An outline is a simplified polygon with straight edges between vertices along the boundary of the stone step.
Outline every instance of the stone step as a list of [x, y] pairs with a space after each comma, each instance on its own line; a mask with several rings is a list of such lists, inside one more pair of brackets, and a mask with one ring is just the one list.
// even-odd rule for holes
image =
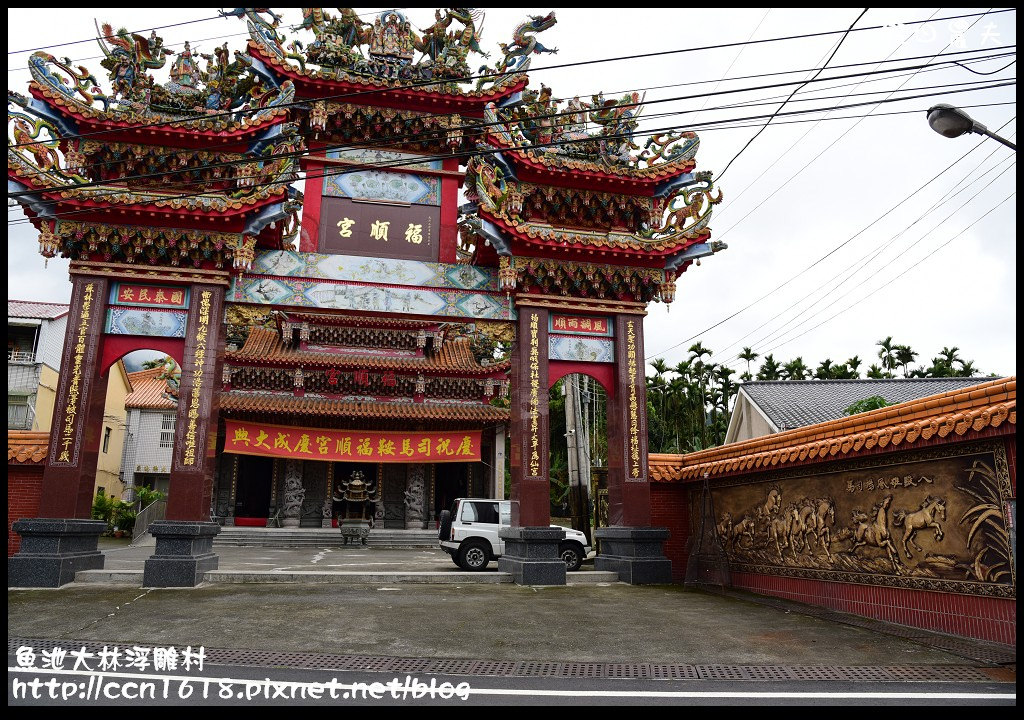
[[[239, 584], [259, 583], [272, 584], [373, 584], [378, 585], [399, 584], [512, 584], [512, 577], [509, 573], [495, 572], [424, 571], [386, 572], [298, 571], [248, 571], [217, 570], [205, 573], [204, 581], [208, 583]], [[143, 580], [142, 571], [112, 570], [98, 570], [79, 571], [75, 578], [76, 583], [132, 585], [140, 588]], [[615, 572], [595, 571], [580, 571], [567, 574], [567, 586], [618, 583], [618, 576]]]
[[[219, 535], [214, 538], [214, 544], [224, 546], [254, 546], [287, 548], [298, 547], [344, 547], [344, 538], [337, 528], [292, 528], [284, 529], [244, 528], [224, 527]], [[382, 529], [371, 531], [367, 539], [367, 546], [382, 548], [420, 548], [437, 546], [437, 533], [433, 530], [412, 530]]]

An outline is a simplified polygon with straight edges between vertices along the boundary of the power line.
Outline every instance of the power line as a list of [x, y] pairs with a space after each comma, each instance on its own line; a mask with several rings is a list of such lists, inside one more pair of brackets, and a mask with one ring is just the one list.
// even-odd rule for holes
[[[774, 288], [726, 317], [678, 343], [655, 353], [645, 357], [645, 361], [674, 349], [721, 325], [742, 313], [789, 284], [831, 256], [865, 232], [941, 177], [979, 147], [984, 142], [984, 138], [972, 148], [955, 160], [949, 165], [902, 199], [863, 228], [816, 260], [802, 270]], [[995, 132], [1000, 131], [1016, 117], [1015, 115]]]
[[[871, 116], [877, 108], [877, 106], [870, 111], [850, 127], [845, 130], [839, 137], [832, 141], [829, 145], [819, 152], [799, 169], [799, 170], [787, 179], [787, 180], [777, 187], [763, 199], [754, 208], [749, 211], [738, 221], [723, 231], [716, 234], [719, 239], [721, 239], [730, 231], [740, 224], [765, 204], [769, 200], [773, 197], [798, 176], [826, 152], [834, 146], [845, 137], [864, 119]], [[913, 77], [922, 71], [917, 69], [914, 73], [897, 88], [890, 93], [889, 97], [901, 90], [904, 85]], [[953, 41], [952, 40], [948, 43], [925, 64], [926, 65], [939, 56], [952, 45]], [[978, 18], [966, 29], [969, 30], [975, 26], [983, 18]], [[834, 288], [822, 298], [814, 302], [815, 305], [833, 292], [839, 288]], [[818, 290], [816, 289], [806, 296], [793, 305], [797, 304], [810, 295], [812, 295]], [[764, 175], [766, 171], [776, 164], [777, 160], [762, 173], [760, 177]], [[913, 35], [907, 37], [901, 45], [906, 43]], [[730, 347], [742, 341], [742, 338], [741, 341], [734, 342], [726, 347]], [[992, 153], [991, 153], [985, 158], [991, 157]], [[743, 338], [749, 337], [750, 333], [749, 333]], [[847, 270], [845, 270], [838, 274], [842, 274]], [[845, 280], [839, 285], [841, 285], [847, 281]], [[791, 308], [786, 308], [788, 309], [782, 312], [786, 312]], [[748, 188], [754, 184], [752, 183]], [[1009, 120], [1008, 122], [1005, 124], [1009, 124]], [[807, 133], [803, 134], [806, 136]], [[892, 53], [890, 53], [891, 58]]]
[[866, 7], [852, 23], [844, 35], [840, 39], [832, 53], [815, 75], [811, 78], [792, 90], [788, 98], [781, 104], [776, 112], [767, 120], [762, 128], [758, 130], [726, 165], [724, 169], [718, 174], [719, 182], [731, 166], [768, 126], [779, 111], [781, 111], [793, 96], [809, 83], [814, 81], [827, 67], [829, 63], [838, 51], [858, 21], [867, 13], [868, 9]]
[[[192, 24], [221, 19], [227, 19], [233, 17], [241, 17], [230, 14], [221, 14], [215, 16], [148, 28], [132, 31], [127, 31], [131, 34], [139, 34], [144, 32], [160, 30]], [[89, 43], [96, 41], [96, 37], [79, 40], [71, 41], [21, 50], [8, 51], [8, 55], [18, 54], [60, 47]], [[376, 10], [359, 14], [356, 17], [364, 17], [382, 12]], [[235, 35], [240, 35], [249, 33], [240, 33]], [[84, 60], [95, 58], [85, 58]], [[78, 62], [82, 60], [74, 60]]]
[[[883, 285], [890, 284], [922, 265], [953, 241], [961, 236], [1013, 197], [1017, 191], [1013, 191], [1009, 195], [970, 224], [930, 253], [920, 258], [897, 275], [886, 280]], [[872, 296], [871, 292], [861, 299], [832, 316], [805, 331], [799, 335], [771, 348], [768, 352], [772, 352], [778, 348], [801, 337], [836, 318]]]
[[[486, 150], [477, 149], [465, 152], [433, 156], [421, 156], [412, 161], [404, 163], [385, 163], [369, 166], [363, 165], [348, 171], [328, 173], [312, 176], [307, 173], [307, 178], [325, 177], [329, 175], [338, 175], [362, 169], [397, 167], [430, 159], [441, 159], [455, 157], [467, 157], [494, 154], [507, 151], [518, 151], [584, 143], [613, 139], [623, 139], [631, 136], [624, 134], [594, 137], [581, 140], [561, 140], [549, 143], [534, 143], [508, 148], [498, 148]], [[43, 192], [60, 192], [98, 185], [109, 186], [109, 182], [104, 182], [62, 186], [40, 190], [17, 191], [8, 193], [8, 197], [18, 197], [28, 195], [37, 195]], [[119, 208], [142, 204], [194, 197], [209, 194], [206, 191], [143, 201], [119, 204]], [[884, 102], [900, 102], [934, 96], [931, 94], [925, 95], [848, 104], [835, 109], [856, 107]], [[691, 128], [695, 126], [687, 124], [670, 126], [648, 131], [651, 135], [677, 130], [683, 127]], [[95, 207], [55, 214], [54, 217], [65, 217], [95, 212]], [[261, 187], [282, 186], [282, 180], [253, 184], [246, 189], [252, 190]], [[811, 109], [791, 111], [780, 115], [786, 116], [822, 112], [827, 109]], [[303, 157], [308, 151], [301, 151], [294, 153], [283, 153], [275, 158]], [[764, 119], [767, 115], [756, 115], [743, 118], [737, 118], [730, 121]], [[121, 194], [129, 188], [117, 187], [105, 194]], [[14, 220], [7, 224], [23, 224], [29, 220]], [[167, 173], [153, 173], [155, 177], [165, 176]], [[44, 201], [52, 204], [60, 201]], [[208, 185], [210, 181], [200, 181]], [[150, 176], [137, 176], [141, 178]], [[1003, 83], [1009, 85], [1014, 83]]]
[[[984, 180], [985, 176], [998, 169], [1001, 164], [1013, 156], [1009, 156], [975, 178], [958, 190], [955, 189], [973, 175], [973, 170], [967, 172], [951, 190], [952, 194], [945, 194], [928, 209], [900, 231], [831, 277], [802, 298], [796, 301], [775, 316], [783, 315], [826, 286], [831, 289], [805, 309], [785, 322], [779, 327], [751, 343], [751, 348], [772, 342], [795, 329], [790, 327], [796, 320], [837, 291], [865, 268], [885, 250], [894, 247], [890, 244], [927, 217], [942, 205], [948, 203], [971, 186]], [[973, 196], [956, 208], [938, 223], [936, 227], [943, 224], [978, 196], [1007, 171], [1008, 166]], [[755, 331], [751, 332], [723, 348], [723, 352], [747, 339]], [[738, 359], [738, 354], [734, 354], [719, 363], [725, 365]], [[1000, 149], [996, 148], [973, 169], [975, 170], [983, 164]], [[834, 280], [847, 273], [851, 273], [838, 284], [833, 284]], [[901, 251], [901, 255], [919, 243], [922, 238]], [[796, 327], [804, 324], [821, 312], [812, 316]], [[936, 228], [933, 228], [925, 233], [924, 238]]]
[[[905, 254], [924, 240], [929, 237], [931, 233], [946, 222], [954, 215], [979, 196], [1014, 166], [1014, 162], [1011, 162], [1000, 172], [959, 207], [955, 208], [919, 238], [902, 251], [901, 254]], [[774, 333], [777, 336], [764, 343], [774, 342], [802, 326], [825, 311], [829, 307], [823, 307], [822, 309], [807, 318], [797, 325], [787, 330], [782, 331], [781, 334]], [[834, 304], [865, 284], [864, 280], [848, 290], [829, 304], [834, 306]], [[893, 239], [897, 237], [928, 215], [932, 210], [928, 210], [913, 222], [897, 234]], [[996, 169], [1002, 161], [989, 171]], [[847, 279], [852, 279], [852, 275]], [[1008, 159], [1013, 160], [1012, 156]], [[933, 209], [939, 205], [936, 204]], [[876, 256], [882, 252], [879, 251]]]
[[[743, 222], [797, 177], [805, 170], [856, 128], [860, 121], [843, 131], [834, 141], [820, 151], [785, 181], [777, 187], [735, 223], [719, 233], [718, 238], [723, 239], [726, 234]], [[924, 70], [939, 56], [952, 45], [952, 40], [948, 44], [924, 63], [924, 67], [916, 69], [899, 87], [892, 91], [893, 94], [898, 91], [920, 72]], [[777, 163], [778, 159], [757, 177], [759, 179]], [[979, 18], [967, 28], [969, 30], [983, 18]], [[901, 42], [901, 46], [907, 42], [911, 36]], [[868, 115], [872, 114], [869, 111]], [[804, 136], [808, 135], [805, 132]], [[752, 183], [748, 188], [754, 184]]]
[[[984, 80], [913, 88], [914, 92], [933, 89], [944, 89], [969, 85], [977, 85], [969, 90], [984, 90], [997, 80]], [[765, 104], [774, 104], [769, 101], [759, 102], [754, 100], [728, 104], [704, 109], [709, 112], [754, 107]], [[502, 125], [504, 121], [481, 123], [452, 127], [447, 129], [466, 133]], [[260, 159], [249, 156], [243, 156], [233, 160], [205, 164], [203, 168], [228, 167], [249, 163]], [[156, 178], [173, 175], [176, 171], [160, 171], [148, 174], [118, 177], [117, 181]], [[379, 145], [399, 143], [417, 138], [419, 134], [414, 133], [403, 135], [392, 135], [380, 141]], [[87, 171], [118, 165], [121, 161], [116, 159], [90, 163], [81, 169]], [[576, 112], [569, 110], [534, 116], [533, 119], [555, 119], [572, 115]], [[651, 114], [646, 119], [669, 117], [697, 112], [688, 110]], [[194, 149], [183, 149], [160, 156], [165, 159], [194, 155]], [[890, 96], [897, 91], [878, 90], [861, 93], [847, 93], [842, 99], [889, 92]], [[81, 183], [67, 187], [86, 187], [90, 185], [108, 185], [111, 180], [95, 180], [88, 183]], [[821, 96], [813, 98], [802, 98], [793, 102], [809, 102], [833, 99], [840, 96]], [[341, 145], [329, 145], [317, 150], [328, 150], [354, 147], [349, 143]], [[317, 131], [309, 130], [296, 135], [307, 139]], [[43, 144], [42, 139], [28, 143], [17, 145], [23, 147], [32, 144]], [[687, 127], [698, 127], [689, 123]], [[11, 195], [17, 198], [18, 192]], [[727, 119], [717, 122], [729, 122]]]
[[[752, 181], [738, 193], [733, 197], [731, 207], [735, 207], [737, 202], [750, 188], [755, 186], [765, 174], [767, 174], [779, 161], [783, 157], [787, 155], [799, 143], [817, 127], [816, 123], [806, 130], [800, 137], [796, 139], [784, 150]], [[915, 35], [912, 32], [908, 37], [903, 40], [898, 46], [891, 51], [887, 57], [878, 63], [875, 67], [879, 67], [887, 61]], [[802, 172], [803, 168], [789, 178], [781, 187], [786, 185]], [[850, 132], [851, 128], [849, 128], [841, 134], [837, 140], [832, 143], [829, 147]], [[854, 87], [872, 81], [862, 79], [857, 82]], [[811, 161], [812, 164], [824, 151], [817, 154]], [[930, 17], [934, 17], [940, 10], [936, 10]], [[724, 214], [729, 212], [727, 207]], [[934, 56], [925, 59], [934, 59]], [[719, 236], [725, 233], [718, 233]], [[809, 92], [813, 93], [814, 89]], [[807, 167], [810, 163], [804, 166]], [[819, 121], [825, 119], [821, 118]], [[920, 71], [914, 71], [915, 73]]]
[[[702, 93], [691, 95], [685, 95], [648, 101], [644, 103], [622, 103], [619, 107], [632, 107], [642, 105], [650, 105], [704, 97], [711, 95], [733, 94], [739, 92], [749, 92], [754, 90], [769, 89], [789, 85], [794, 83], [776, 83], [767, 85], [710, 93]], [[60, 139], [64, 141], [89, 137], [96, 135], [122, 131], [123, 127], [108, 130], [98, 131], [94, 133], [70, 134], [62, 135]], [[531, 116], [532, 120], [550, 119], [568, 116], [574, 114], [570, 111], [551, 113]], [[450, 129], [463, 131], [479, 129], [495, 125], [504, 124], [504, 120], [495, 123], [466, 126]], [[182, 121], [177, 120], [132, 126], [135, 130], [171, 124]], [[882, 71], [875, 70], [867, 73], [869, 75], [921, 68], [926, 65], [898, 68]], [[28, 142], [10, 144], [9, 147], [14, 148], [43, 144], [48, 141], [37, 140]], [[839, 76], [825, 79], [831, 80], [861, 77], [862, 73], [856, 73], [849, 75]], [[275, 106], [275, 109], [300, 104], [296, 102]], [[320, 100], [325, 98], [313, 98], [302, 103]], [[392, 137], [387, 140], [391, 142], [402, 138]], [[346, 94], [333, 97], [346, 97]], [[16, 192], [10, 195], [17, 196]], [[233, 115], [238, 113], [227, 113]], [[358, 95], [363, 93], [353, 93]], [[188, 151], [182, 151], [183, 154]]]
[[[8, 55], [39, 51], [59, 47], [95, 42], [98, 39], [94, 37], [86, 39], [54, 44], [19, 50], [8, 51]], [[166, 29], [176, 27], [219, 19], [224, 16], [219, 15], [211, 17], [198, 19], [165, 25], [152, 27], [133, 31], [133, 34]]]
[[[371, 89], [312, 98], [276, 105], [274, 109], [296, 106], [303, 106], [314, 101], [343, 99], [403, 90], [412, 90], [439, 85], [438, 80], [426, 80], [405, 85], [383, 86]], [[601, 58], [562, 64], [540, 68], [531, 68], [530, 72], [535, 73], [541, 70], [559, 69], [660, 56], [742, 45], [748, 43], [734, 43], [729, 44], [678, 49], [610, 58]], [[132, 126], [132, 130], [138, 130], [190, 122], [198, 120], [209, 120], [221, 117], [232, 117], [238, 115], [240, 111], [225, 111], [217, 113], [205, 114]], [[765, 43], [851, 32], [847, 31], [832, 31], [752, 41], [748, 44]], [[466, 77], [465, 81], [484, 78], [494, 79], [523, 74], [514, 72], [488, 73]], [[121, 128], [77, 135], [70, 135], [65, 139], [73, 139], [119, 132]], [[942, 18], [935, 21], [974, 17], [983, 13]], [[762, 87], [783, 87], [799, 83], [802, 81], [792, 81]], [[920, 21], [908, 21], [905, 25], [920, 24], [934, 21], [929, 19]], [[829, 78], [825, 80], [841, 79], [860, 76], [856, 74]], [[689, 99], [704, 97], [703, 93], [674, 99]], [[724, 94], [749, 91], [749, 89], [719, 91]], [[880, 72], [895, 72], [915, 68], [909, 67], [871, 73], [876, 74]], [[880, 29], [886, 26], [878, 26], [871, 28], [858, 28], [853, 31], [861, 30]], [[663, 99], [649, 102], [662, 102]]]

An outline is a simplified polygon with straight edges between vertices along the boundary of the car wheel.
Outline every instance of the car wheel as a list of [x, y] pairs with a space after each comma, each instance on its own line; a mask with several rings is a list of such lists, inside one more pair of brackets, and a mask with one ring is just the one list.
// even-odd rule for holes
[[559, 551], [561, 559], [565, 562], [567, 571], [576, 571], [581, 567], [583, 560], [583, 555], [582, 550], [576, 543], [564, 543], [559, 546]]
[[440, 513], [439, 520], [439, 529], [438, 534], [439, 540], [449, 540], [451, 531], [452, 521], [451, 511], [445, 510]]
[[464, 570], [471, 571], [480, 571], [485, 569], [489, 562], [489, 551], [487, 547], [481, 543], [471, 542], [462, 545], [459, 551], [459, 564]]

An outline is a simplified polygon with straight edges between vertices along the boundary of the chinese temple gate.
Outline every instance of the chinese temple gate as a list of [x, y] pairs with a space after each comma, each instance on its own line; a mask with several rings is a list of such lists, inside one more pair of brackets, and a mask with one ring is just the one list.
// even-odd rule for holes
[[[480, 13], [462, 8], [435, 12], [435, 24], [417, 32], [402, 13], [391, 9], [369, 18], [306, 8], [291, 40], [276, 13], [239, 8], [251, 36], [245, 51], [169, 52], [159, 39], [101, 26], [109, 95], [95, 77], [41, 51], [32, 56], [29, 95], [9, 93], [9, 189], [38, 230], [41, 254], [71, 258], [71, 313], [39, 518], [18, 522], [23, 550], [9, 562], [9, 585], [59, 585], [104, 562], [95, 545], [103, 524], [89, 520], [108, 368], [135, 348], [156, 348], [181, 365], [167, 519], [151, 527], [158, 547], [146, 565], [146, 586], [194, 585], [218, 563], [211, 544], [221, 524], [331, 525], [342, 485], [364, 476], [384, 527], [424, 527], [456, 496], [502, 493], [505, 437], [509, 433], [513, 510], [501, 567], [523, 584], [562, 584], [566, 573], [556, 548], [564, 533], [549, 525], [548, 389], [567, 373], [587, 373], [608, 391], [609, 520], [597, 565], [632, 583], [669, 581], [671, 568], [661, 549], [668, 531], [650, 526], [643, 319], [650, 301], [672, 302], [677, 278], [691, 263], [724, 247], [710, 241], [711, 174], [694, 172], [698, 138], [692, 132], [658, 135], [636, 145], [640, 96], [557, 100], [546, 86], [528, 89], [531, 56], [549, 51], [536, 37], [556, 23], [553, 13], [521, 23], [497, 63], [473, 75], [467, 58], [480, 51]], [[171, 79], [161, 85], [150, 72], [168, 65]], [[303, 193], [291, 187], [304, 172]]]

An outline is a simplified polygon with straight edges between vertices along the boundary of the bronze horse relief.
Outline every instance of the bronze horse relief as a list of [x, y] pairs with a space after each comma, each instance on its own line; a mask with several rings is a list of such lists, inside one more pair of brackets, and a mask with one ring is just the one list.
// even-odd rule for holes
[[[808, 470], [762, 474], [755, 480], [724, 478], [712, 491], [722, 545], [734, 570], [890, 585], [1014, 596], [1015, 582], [1004, 501], [1013, 495], [999, 448], [978, 444], [953, 451], [947, 449], [898, 455], [889, 462], [835, 463], [830, 472]], [[961, 522], [946, 522], [950, 514]]]

